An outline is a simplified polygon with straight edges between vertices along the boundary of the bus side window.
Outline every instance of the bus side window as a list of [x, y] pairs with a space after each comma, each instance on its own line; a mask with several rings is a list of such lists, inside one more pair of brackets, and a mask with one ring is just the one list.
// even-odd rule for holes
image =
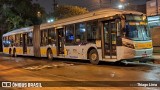
[[73, 44], [74, 42], [75, 37], [74, 32], [74, 24], [66, 26], [65, 36], [66, 38], [65, 37], [66, 41], [65, 39], [66, 43], [67, 44]]
[[13, 35], [9, 36], [9, 40], [8, 41], [10, 42], [10, 46], [13, 46], [15, 42], [15, 37], [16, 36]]
[[20, 34], [16, 34], [15, 37], [15, 46], [20, 46], [21, 39], [21, 35]]
[[48, 44], [55, 44], [56, 40], [56, 37], [54, 28], [50, 28], [48, 31]]
[[5, 47], [9, 47], [10, 43], [7, 39], [7, 37], [3, 37], [3, 46]]
[[98, 34], [97, 32], [98, 28], [98, 21], [96, 20], [92, 21], [87, 22], [86, 30], [87, 32], [87, 42], [91, 42], [95, 43], [96, 37], [97, 35], [98, 37], [97, 33]]
[[20, 34], [20, 46], [23, 46], [23, 34]]
[[34, 33], [31, 32], [27, 33], [27, 45], [29, 46], [33, 46], [33, 41], [32, 43], [33, 39], [33, 34]]
[[44, 46], [48, 44], [48, 30], [46, 29], [44, 30], [42, 30], [41, 33], [41, 46]]
[[86, 27], [85, 23], [79, 23], [77, 24], [76, 25], [76, 43], [79, 43], [86, 42], [86, 28], [84, 27]]

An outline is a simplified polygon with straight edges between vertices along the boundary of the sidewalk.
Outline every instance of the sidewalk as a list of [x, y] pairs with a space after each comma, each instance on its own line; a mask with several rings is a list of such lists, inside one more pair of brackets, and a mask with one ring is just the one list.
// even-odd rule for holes
[[160, 64], [160, 53], [153, 53], [153, 57], [155, 65], [156, 64]]

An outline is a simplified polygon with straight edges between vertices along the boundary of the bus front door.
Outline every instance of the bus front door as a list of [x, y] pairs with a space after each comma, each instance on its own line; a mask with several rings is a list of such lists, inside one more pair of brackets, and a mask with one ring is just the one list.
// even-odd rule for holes
[[27, 54], [27, 34], [23, 34], [23, 54]]
[[110, 21], [107, 21], [103, 22], [103, 30], [104, 34], [103, 32], [104, 36], [103, 34], [104, 38], [104, 43], [103, 50], [104, 54], [102, 55], [106, 58], [114, 59], [118, 58], [116, 56], [116, 25], [114, 20]]
[[64, 54], [64, 32], [63, 28], [59, 28], [61, 29], [57, 29], [57, 41], [58, 39], [57, 46], [57, 52], [58, 56], [61, 56], [59, 55]]

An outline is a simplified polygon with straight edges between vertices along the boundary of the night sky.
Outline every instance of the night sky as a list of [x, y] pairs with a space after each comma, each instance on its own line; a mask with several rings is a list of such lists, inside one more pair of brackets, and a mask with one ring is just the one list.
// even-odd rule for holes
[[[55, 0], [59, 3], [58, 4], [62, 5], [60, 4], [66, 4], [69, 5], [67, 4], [71, 5], [75, 5], [88, 8], [89, 10], [93, 10], [99, 7], [99, 0]], [[53, 6], [53, 0], [32, 0], [37, 3], [38, 3], [43, 7], [44, 7], [47, 13], [51, 12], [53, 9], [52, 4]], [[130, 3], [133, 4], [145, 4], [146, 2], [146, 0], [125, 0], [125, 1]], [[110, 5], [110, 0], [102, 0], [102, 4], [100, 5], [105, 6]], [[115, 5], [120, 3], [118, 1], [120, 0], [112, 0], [112, 4], [113, 2], [114, 4]]]

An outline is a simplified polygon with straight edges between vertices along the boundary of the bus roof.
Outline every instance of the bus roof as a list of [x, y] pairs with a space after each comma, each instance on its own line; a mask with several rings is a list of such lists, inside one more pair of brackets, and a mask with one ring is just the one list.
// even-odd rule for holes
[[3, 34], [3, 37], [6, 36], [17, 34], [28, 32], [33, 31], [33, 26], [30, 27], [22, 28], [11, 31], [5, 34]]
[[62, 27], [64, 25], [72, 24], [74, 23], [83, 22], [85, 21], [97, 19], [107, 17], [113, 16], [119, 14], [135, 14], [142, 15], [143, 13], [135, 11], [123, 10], [108, 8], [106, 9], [102, 9], [86, 13], [86, 14], [79, 15], [72, 17], [67, 18], [58, 20], [53, 23], [47, 23], [43, 24], [39, 27], [41, 27], [41, 29], [43, 29], [49, 26], [52, 27]]
[[[40, 28], [43, 29], [54, 27], [62, 27], [64, 25], [72, 24], [74, 23], [83, 22], [85, 21], [97, 19], [107, 17], [113, 16], [119, 14], [135, 14], [142, 15], [143, 13], [135, 11], [124, 10], [114, 9], [108, 8], [106, 9], [102, 9], [86, 13], [86, 14], [79, 15], [72, 17], [67, 18], [55, 21], [56, 22], [50, 23], [45, 23], [40, 25]], [[28, 32], [33, 30], [33, 26], [31, 27], [23, 28], [15, 30], [14, 30], [3, 35], [4, 36], [6, 36], [19, 33]]]

